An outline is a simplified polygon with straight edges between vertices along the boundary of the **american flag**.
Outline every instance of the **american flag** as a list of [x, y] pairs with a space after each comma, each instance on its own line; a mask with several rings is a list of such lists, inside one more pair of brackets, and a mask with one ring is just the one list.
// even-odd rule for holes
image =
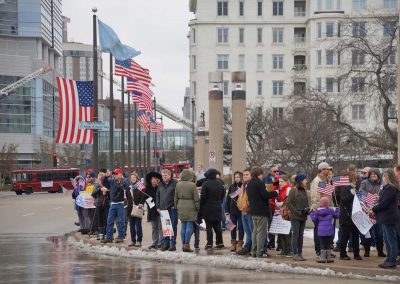
[[126, 91], [135, 93], [139, 93], [147, 97], [151, 100], [151, 99], [154, 94], [150, 88], [140, 81], [131, 79], [132, 78], [127, 78], [127, 89]]
[[136, 185], [139, 190], [142, 191], [145, 189], [145, 186], [141, 181], [137, 181]]
[[335, 187], [334, 186], [323, 182], [319, 182], [318, 186], [317, 191], [318, 192], [324, 195], [332, 195], [332, 194], [335, 189]]
[[84, 121], [93, 121], [93, 105], [94, 101], [93, 96], [93, 81], [79, 81], [64, 79], [66, 78], [57, 77], [56, 79], [58, 88], [60, 105], [59, 124], [58, 131], [56, 139], [56, 143], [65, 144], [93, 144], [93, 130], [79, 129], [79, 122]]
[[118, 76], [123, 76], [132, 78], [132, 79], [140, 81], [147, 86], [151, 85], [150, 84], [152, 79], [149, 74], [149, 70], [142, 67], [137, 63], [134, 60], [130, 59], [122, 61], [116, 59], [115, 62], [115, 74]]
[[332, 178], [333, 186], [346, 186], [350, 185], [349, 177], [347, 176], [335, 176]]
[[150, 119], [151, 124], [150, 125], [150, 131], [153, 133], [159, 133], [161, 134], [164, 128], [164, 125], [163, 124], [156, 121], [154, 117], [151, 116]]
[[137, 119], [140, 125], [142, 125], [144, 127], [144, 131], [148, 132], [150, 129], [150, 124], [151, 122], [146, 112], [142, 110], [139, 110], [137, 113]]
[[152, 111], [153, 109], [153, 104], [152, 100], [145, 96], [139, 93], [132, 93], [132, 102], [138, 104], [138, 108], [139, 110]]
[[234, 199], [236, 197], [242, 192], [242, 188], [241, 187], [237, 187], [237, 189], [233, 192], [229, 194], [230, 198]]
[[364, 195], [361, 197], [361, 201], [365, 203], [368, 207], [369, 208], [371, 208], [376, 205], [377, 202], [379, 197], [377, 194], [373, 194], [369, 192], [368, 193]]

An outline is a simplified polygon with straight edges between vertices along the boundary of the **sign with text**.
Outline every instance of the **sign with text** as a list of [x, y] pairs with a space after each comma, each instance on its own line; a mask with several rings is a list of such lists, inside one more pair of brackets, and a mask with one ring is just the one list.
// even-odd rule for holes
[[94, 203], [95, 200], [94, 199], [91, 195], [90, 193], [80, 193], [77, 197], [75, 201], [76, 203], [76, 205], [80, 206], [80, 207], [89, 209], [92, 208], [96, 208], [95, 204]]
[[291, 222], [283, 219], [281, 215], [279, 214], [274, 214], [269, 231], [269, 233], [274, 234], [280, 234], [289, 235], [291, 228]]
[[356, 194], [354, 197], [353, 203], [352, 216], [352, 220], [356, 227], [357, 227], [361, 234], [366, 235], [369, 231], [373, 225], [368, 215], [363, 211], [359, 200]]
[[99, 121], [91, 121], [93, 122], [87, 121], [82, 121], [80, 122], [79, 123], [79, 128], [82, 129], [92, 129], [105, 130], [105, 131], [109, 130], [109, 122]]
[[41, 183], [41, 187], [44, 188], [49, 188], [53, 187], [53, 181], [42, 181]]
[[168, 210], [160, 210], [160, 216], [162, 228], [162, 231], [163, 237], [170, 237], [174, 236], [174, 233], [170, 216]]

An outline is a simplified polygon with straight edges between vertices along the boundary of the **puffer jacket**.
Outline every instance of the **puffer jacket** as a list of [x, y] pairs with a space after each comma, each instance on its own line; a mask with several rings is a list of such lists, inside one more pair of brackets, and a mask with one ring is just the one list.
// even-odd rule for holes
[[213, 221], [222, 221], [222, 209], [221, 205], [225, 195], [225, 190], [223, 185], [219, 179], [216, 179], [217, 171], [214, 169], [208, 169], [205, 174], [207, 180], [202, 184], [200, 203], [201, 205], [201, 213], [202, 217], [206, 220]]
[[317, 210], [314, 210], [310, 215], [312, 220], [317, 228], [318, 236], [321, 237], [329, 237], [334, 235], [335, 233], [333, 227], [333, 218], [337, 218], [341, 215], [339, 209], [333, 210], [335, 209], [329, 208], [317, 208]]
[[187, 170], [183, 170], [181, 176], [181, 180], [177, 183], [175, 191], [174, 203], [174, 207], [178, 210], [178, 216], [181, 221], [196, 221], [197, 219], [198, 213], [200, 209], [200, 200], [198, 192], [196, 186], [194, 182], [192, 182], [193, 178], [191, 171]]

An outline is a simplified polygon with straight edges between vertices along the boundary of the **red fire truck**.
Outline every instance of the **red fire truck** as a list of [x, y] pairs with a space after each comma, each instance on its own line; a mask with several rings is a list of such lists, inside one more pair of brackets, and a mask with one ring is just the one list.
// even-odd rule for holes
[[190, 164], [186, 162], [181, 162], [177, 163], [169, 164], [164, 164], [161, 166], [161, 170], [163, 169], [167, 169], [171, 171], [173, 173], [173, 177], [177, 179], [179, 179], [182, 171], [185, 169], [189, 169], [190, 168]]

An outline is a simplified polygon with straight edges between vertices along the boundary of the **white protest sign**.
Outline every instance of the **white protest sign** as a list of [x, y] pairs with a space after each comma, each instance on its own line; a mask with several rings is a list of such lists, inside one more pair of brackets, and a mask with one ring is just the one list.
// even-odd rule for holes
[[173, 229], [172, 224], [168, 210], [160, 210], [160, 216], [162, 228], [163, 237], [170, 237], [174, 236], [174, 232]]
[[150, 209], [154, 207], [155, 205], [155, 204], [152, 198], [150, 197], [146, 199], [146, 203], [147, 203]]
[[369, 231], [370, 229], [373, 225], [368, 215], [363, 211], [359, 200], [356, 194], [354, 197], [353, 203], [352, 216], [352, 220], [356, 227], [357, 227], [361, 234], [366, 235]]
[[94, 199], [91, 195], [90, 193], [81, 193], [77, 196], [76, 201], [76, 205], [77, 205], [83, 208], [88, 208], [88, 209], [92, 208], [96, 208], [96, 207], [94, 203], [95, 200]]
[[42, 181], [41, 183], [41, 187], [44, 188], [53, 187], [53, 181]]
[[291, 228], [291, 222], [283, 219], [281, 215], [279, 214], [276, 215], [274, 214], [269, 231], [269, 233], [274, 234], [280, 234], [289, 235]]

